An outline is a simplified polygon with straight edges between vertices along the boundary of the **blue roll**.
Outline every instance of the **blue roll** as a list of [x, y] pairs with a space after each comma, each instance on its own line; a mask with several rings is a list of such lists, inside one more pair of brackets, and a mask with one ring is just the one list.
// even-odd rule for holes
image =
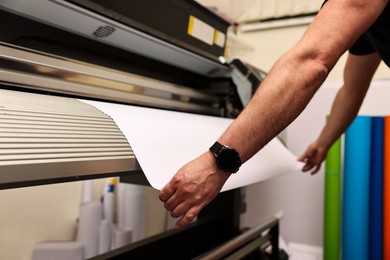
[[343, 189], [343, 206], [342, 229], [342, 260], [369, 260], [369, 202], [370, 174], [371, 130], [371, 117], [363, 116], [357, 116], [353, 122], [347, 130], [345, 136], [344, 174]]
[[370, 203], [369, 244], [369, 259], [383, 259], [383, 170], [383, 166], [384, 132], [384, 117], [372, 117], [371, 152], [370, 194]]

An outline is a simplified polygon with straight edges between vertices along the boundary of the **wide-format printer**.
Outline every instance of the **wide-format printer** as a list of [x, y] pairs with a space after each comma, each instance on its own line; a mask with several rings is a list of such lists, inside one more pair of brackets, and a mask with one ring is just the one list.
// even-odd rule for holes
[[[184, 0], [105, 1], [99, 0], [0, 0], [1, 29], [0, 38], [0, 128], [1, 135], [0, 168], [0, 188], [3, 189], [116, 176], [123, 182], [150, 185], [137, 160], [131, 145], [110, 116], [78, 100], [85, 99], [100, 102], [211, 116], [217, 118], [235, 118], [243, 109], [265, 76], [264, 72], [236, 59], [224, 56], [229, 24], [209, 10], [194, 1]], [[201, 212], [196, 222], [181, 230], [171, 230], [98, 256], [97, 259], [151, 259], [157, 256], [162, 259], [235, 259], [259, 256], [260, 249], [272, 244], [272, 258], [278, 259], [278, 221], [273, 219], [254, 229], [244, 230], [239, 226], [239, 215], [245, 210], [240, 187], [222, 193]]]

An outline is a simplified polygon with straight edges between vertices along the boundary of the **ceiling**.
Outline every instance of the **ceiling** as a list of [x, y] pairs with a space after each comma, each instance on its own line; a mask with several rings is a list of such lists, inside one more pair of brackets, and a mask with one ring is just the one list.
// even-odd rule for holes
[[210, 9], [231, 23], [235, 23], [239, 24], [251, 22], [258, 22], [262, 20], [272, 19], [317, 13], [324, 0], [195, 0], [199, 3]]

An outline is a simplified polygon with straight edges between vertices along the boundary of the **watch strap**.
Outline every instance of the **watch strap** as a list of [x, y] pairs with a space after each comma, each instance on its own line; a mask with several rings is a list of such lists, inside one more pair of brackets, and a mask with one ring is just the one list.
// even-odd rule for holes
[[224, 145], [220, 144], [217, 140], [209, 149], [213, 154], [214, 152], [214, 155], [218, 155], [219, 151], [223, 148], [224, 148]]

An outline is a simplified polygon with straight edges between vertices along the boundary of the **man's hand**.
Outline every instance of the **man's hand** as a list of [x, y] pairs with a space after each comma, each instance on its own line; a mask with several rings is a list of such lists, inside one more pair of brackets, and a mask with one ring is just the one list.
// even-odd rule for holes
[[231, 173], [224, 172], [218, 168], [214, 160], [214, 157], [211, 152], [207, 152], [196, 159], [183, 166], [174, 176], [170, 181], [160, 192], [159, 198], [163, 202], [166, 209], [171, 212], [171, 216], [175, 218], [181, 217], [176, 224], [176, 228], [180, 228], [191, 223], [202, 209], [216, 197]]
[[320, 169], [321, 168], [321, 164], [327, 155], [328, 149], [327, 147], [317, 140], [317, 141], [313, 142], [299, 158], [298, 156], [298, 161], [304, 162], [305, 164], [303, 168], [302, 169], [303, 172], [306, 172], [312, 170], [311, 173], [312, 175], [317, 173]]

